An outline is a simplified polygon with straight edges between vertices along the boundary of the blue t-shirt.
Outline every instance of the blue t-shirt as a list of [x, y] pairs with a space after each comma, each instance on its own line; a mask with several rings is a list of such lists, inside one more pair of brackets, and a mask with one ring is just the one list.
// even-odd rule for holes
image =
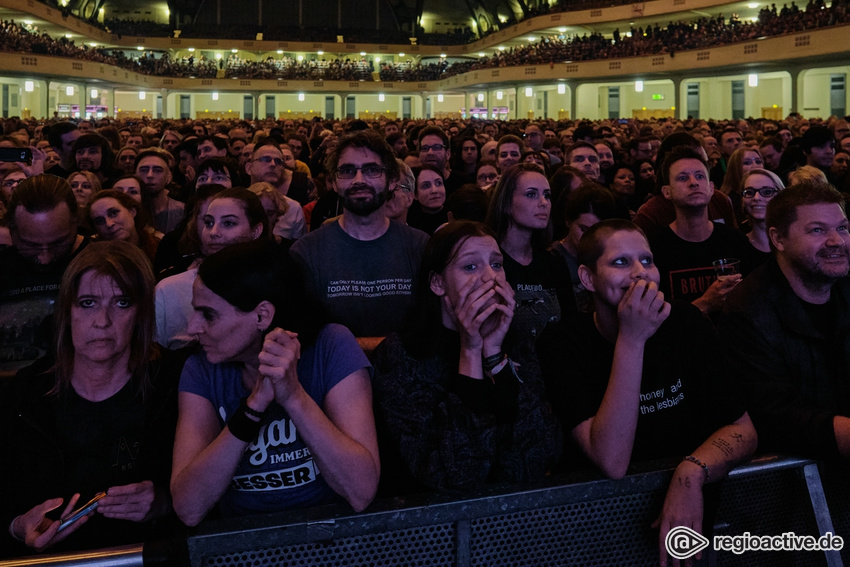
[[[324, 481], [308, 448], [284, 409], [272, 402], [265, 414], [258, 438], [248, 446], [219, 505], [223, 516], [235, 516], [284, 510], [290, 508], [302, 508], [336, 501], [340, 498]], [[371, 368], [367, 358], [348, 329], [342, 325], [331, 324], [322, 329], [314, 345], [303, 351], [297, 366], [299, 381], [307, 393], [320, 407], [324, 406], [325, 395], [348, 375], [363, 368]], [[238, 408], [242, 399], [251, 393], [243, 386], [241, 366], [231, 363], [211, 364], [202, 352], [189, 358], [181, 375], [179, 391], [193, 393], [209, 400], [217, 412], [222, 428]]]

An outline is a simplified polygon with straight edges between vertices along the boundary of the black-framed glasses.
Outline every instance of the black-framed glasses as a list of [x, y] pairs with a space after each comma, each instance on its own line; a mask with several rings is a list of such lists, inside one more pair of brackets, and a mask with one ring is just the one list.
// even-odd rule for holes
[[251, 161], [257, 161], [264, 164], [268, 164], [273, 162], [276, 166], [281, 166], [284, 164], [284, 160], [280, 158], [276, 158], [271, 156], [263, 156], [256, 158]]
[[365, 164], [364, 166], [358, 167], [351, 165], [345, 165], [341, 166], [336, 169], [336, 174], [339, 179], [353, 179], [359, 170], [365, 178], [377, 178], [382, 176], [387, 169], [377, 164]]
[[420, 152], [428, 152], [433, 151], [435, 152], [445, 150], [448, 148], [444, 145], [440, 144], [436, 144], [432, 145], [424, 145], [420, 146]]
[[758, 188], [748, 187], [743, 189], [741, 193], [744, 198], [752, 198], [758, 193], [761, 197], [766, 198], [770, 198], [774, 196], [779, 190], [775, 188], [771, 187], [766, 187]]

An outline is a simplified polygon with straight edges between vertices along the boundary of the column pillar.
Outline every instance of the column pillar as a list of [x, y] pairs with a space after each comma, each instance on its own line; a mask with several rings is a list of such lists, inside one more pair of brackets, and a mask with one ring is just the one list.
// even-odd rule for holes
[[54, 109], [50, 107], [49, 101], [50, 99], [50, 80], [45, 80], [43, 81], [39, 81], [39, 83], [43, 83], [42, 95], [43, 103], [43, 116], [48, 119], [52, 118]]
[[80, 120], [85, 119], [85, 115], [86, 107], [89, 96], [88, 89], [88, 85], [84, 84], [82, 86], [76, 85], [74, 86], [80, 91], [78, 95], [78, 103], [80, 106], [79, 115], [80, 113]]
[[162, 118], [165, 119], [169, 117], [168, 110], [167, 96], [169, 94], [167, 89], [163, 88], [159, 90], [162, 98]]
[[791, 107], [785, 114], [787, 115], [793, 112], [798, 112], [799, 107], [804, 106], [799, 99], [799, 94], [798, 89], [800, 85], [799, 78], [803, 70], [803, 68], [795, 66], [787, 69], [791, 77]]
[[674, 107], [675, 105], [674, 117], [681, 119], [687, 119], [686, 111], [682, 107], [681, 100], [682, 102], [681, 90], [682, 78], [679, 76], [674, 76], [669, 79], [673, 82], [674, 92]]
[[568, 86], [569, 84], [571, 94], [570, 99], [570, 120], [575, 120], [577, 113], [577, 90], [579, 85], [573, 81], [568, 81]]

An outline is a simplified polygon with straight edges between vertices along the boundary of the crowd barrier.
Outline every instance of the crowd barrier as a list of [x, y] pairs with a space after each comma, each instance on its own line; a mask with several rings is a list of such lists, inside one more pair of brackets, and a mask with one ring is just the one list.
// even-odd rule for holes
[[[553, 477], [542, 484], [519, 491], [491, 488], [472, 496], [433, 494], [376, 500], [365, 513], [354, 514], [340, 506], [206, 522], [175, 543], [149, 542], [142, 548], [123, 548], [84, 555], [46, 556], [40, 560], [0, 561], [0, 567], [27, 565], [86, 566], [140, 566], [188, 564], [192, 567], [339, 566], [579, 566], [658, 566], [657, 532], [650, 527], [660, 509], [673, 469], [667, 468], [635, 473], [615, 482], [590, 476]], [[805, 459], [764, 456], [734, 470], [723, 484], [714, 535], [780, 535], [784, 533], [819, 536], [828, 532], [850, 539], [850, 491], [847, 467], [830, 467]], [[847, 551], [752, 551], [742, 554], [711, 550], [710, 546], [697, 566], [840, 566], [850, 559]]]

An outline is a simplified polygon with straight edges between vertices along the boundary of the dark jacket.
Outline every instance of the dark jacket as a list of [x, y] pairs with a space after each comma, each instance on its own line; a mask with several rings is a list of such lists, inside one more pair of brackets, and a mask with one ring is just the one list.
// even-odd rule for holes
[[538, 372], [531, 371], [532, 361], [524, 361], [517, 378], [508, 367], [491, 379], [476, 380], [457, 374], [460, 345], [457, 333], [444, 329], [434, 337], [433, 355], [421, 358], [412, 355], [399, 335], [392, 334], [375, 349], [373, 360], [375, 375], [373, 382], [379, 440], [384, 441], [382, 448], [382, 489], [389, 494], [406, 485], [407, 491], [416, 484], [402, 483], [398, 479], [412, 476], [419, 483], [418, 487], [473, 490], [491, 482], [527, 483], [541, 480], [560, 455], [561, 432], [544, 399], [542, 381]]
[[727, 368], [746, 389], [749, 411], [759, 436], [760, 450], [790, 453], [819, 458], [835, 458], [839, 456], [832, 422], [835, 415], [850, 415], [850, 279], [842, 278], [832, 288], [831, 308], [834, 312], [834, 331], [826, 337], [817, 329], [800, 298], [796, 295], [775, 260], [771, 259], [747, 277], [731, 294], [719, 323], [718, 331], [728, 356]]
[[[49, 393], [56, 381], [53, 372], [37, 372], [38, 362], [3, 385], [0, 395], [0, 450], [4, 460], [0, 476], [0, 557], [23, 556], [34, 552], [11, 537], [8, 528], [14, 518], [51, 498], [62, 497], [66, 502], [76, 492], [81, 492], [78, 507], [95, 495], [78, 486], [71, 486], [68, 477], [68, 456], [60, 445], [60, 436], [57, 430], [57, 413], [63, 409], [63, 397]], [[143, 400], [141, 396], [134, 396], [125, 408], [129, 414], [141, 405], [144, 436], [127, 451], [134, 453], [132, 461], [123, 461], [110, 471], [92, 471], [92, 478], [111, 478], [117, 485], [151, 480], [167, 493], [171, 467], [171, 456], [176, 419], [176, 382], [172, 376], [163, 376]], [[100, 548], [144, 541], [152, 525], [120, 520], [114, 520], [95, 514], [86, 525], [52, 548], [50, 552]], [[49, 515], [56, 520], [64, 509], [64, 505]], [[82, 433], [92, 433], [81, 424]], [[109, 486], [98, 487], [93, 491], [106, 490]]]

